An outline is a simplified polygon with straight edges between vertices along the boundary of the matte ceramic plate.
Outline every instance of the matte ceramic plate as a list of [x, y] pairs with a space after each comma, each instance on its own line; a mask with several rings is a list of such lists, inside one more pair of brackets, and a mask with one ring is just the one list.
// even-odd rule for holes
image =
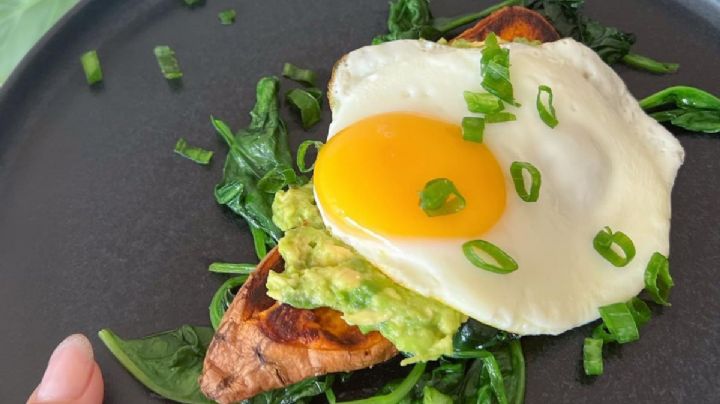
[[[288, 0], [256, 1], [213, 0], [191, 11], [178, 0], [98, 0], [81, 2], [30, 54], [0, 91], [0, 403], [22, 403], [38, 382], [51, 350], [64, 336], [78, 331], [90, 336], [105, 377], [107, 403], [149, 403], [162, 401], [139, 384], [116, 362], [95, 335], [100, 328], [111, 327], [123, 337], [138, 337], [184, 324], [208, 324], [207, 304], [223, 277], [206, 273], [211, 261], [249, 262], [255, 258], [247, 226], [215, 203], [211, 190], [220, 177], [225, 149], [209, 124], [210, 113], [238, 128], [247, 122], [258, 77], [279, 73], [285, 60], [314, 69], [325, 82], [335, 60], [346, 52], [367, 44], [375, 34], [384, 32], [388, 1]], [[593, 380], [582, 377], [581, 346], [591, 327], [583, 327], [555, 338], [523, 338], [527, 364], [527, 403], [632, 402], [644, 403], [716, 402], [720, 394], [720, 159], [720, 138], [676, 132], [688, 155], [674, 188], [671, 243], [672, 269], [676, 283], [670, 308], [657, 311], [638, 342], [612, 349], [605, 362], [605, 375]], [[633, 93], [640, 97], [672, 84], [690, 84], [720, 94], [720, 2], [708, 0], [679, 1], [661, 0], [588, 0], [587, 14], [638, 35], [637, 52], [683, 64], [678, 75], [658, 76], [617, 67]], [[185, 75], [180, 86], [170, 86], [160, 74], [152, 50], [161, 43], [174, 47]], [[209, 167], [200, 167], [173, 154], [174, 143], [180, 136], [221, 153]], [[106, 77], [99, 88], [88, 88], [77, 58], [87, 49], [98, 49]], [[486, 0], [435, 1], [435, 14], [446, 16], [479, 9], [494, 2]], [[306, 134], [293, 116], [287, 115], [293, 148], [306, 138], [323, 138], [330, 118], [326, 110], [321, 124]], [[237, 9], [237, 22], [231, 26], [219, 25], [216, 13], [230, 7]], [[389, 370], [385, 367], [354, 382], [356, 388], [381, 381]]]

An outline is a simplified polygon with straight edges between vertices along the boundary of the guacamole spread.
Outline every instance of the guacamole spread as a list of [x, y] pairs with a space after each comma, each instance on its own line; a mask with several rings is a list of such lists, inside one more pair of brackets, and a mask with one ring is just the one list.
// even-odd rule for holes
[[439, 302], [400, 286], [347, 245], [331, 236], [324, 226], [314, 200], [311, 184], [277, 193], [273, 205], [273, 220], [286, 234], [279, 242], [279, 250], [285, 261], [285, 271], [281, 273], [270, 272], [267, 283], [268, 296], [294, 307], [309, 309], [321, 307], [329, 307], [342, 312], [347, 323], [358, 326], [363, 332], [378, 331], [395, 345], [397, 349], [413, 356], [404, 360], [404, 364], [437, 359], [440, 355], [452, 353], [452, 338], [466, 316]]

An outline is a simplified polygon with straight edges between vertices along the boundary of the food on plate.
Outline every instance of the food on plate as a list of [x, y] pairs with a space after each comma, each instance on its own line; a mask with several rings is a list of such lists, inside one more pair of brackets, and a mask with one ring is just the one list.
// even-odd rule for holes
[[260, 264], [241, 288], [225, 314], [205, 357], [200, 386], [208, 397], [220, 403], [233, 403], [251, 397], [259, 393], [288, 385], [316, 375], [361, 369], [389, 359], [397, 353], [396, 348], [377, 332], [363, 333], [356, 327], [349, 326], [343, 321], [339, 312], [326, 308], [318, 308], [314, 310], [301, 310], [275, 301], [267, 296], [265, 284], [268, 273], [284, 271], [283, 262], [277, 250], [273, 250]]
[[543, 42], [551, 42], [561, 38], [555, 29], [542, 15], [537, 12], [524, 7], [514, 6], [499, 9], [488, 17], [483, 19], [477, 24], [458, 35], [454, 40], [479, 41], [483, 41], [488, 34], [493, 33], [499, 37], [507, 41], [512, 41], [517, 38], [522, 38], [527, 40]]

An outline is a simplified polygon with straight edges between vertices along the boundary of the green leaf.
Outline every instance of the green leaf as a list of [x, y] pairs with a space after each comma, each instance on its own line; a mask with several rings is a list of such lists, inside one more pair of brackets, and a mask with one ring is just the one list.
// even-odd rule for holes
[[240, 404], [305, 404], [309, 403], [313, 397], [323, 394], [331, 390], [333, 379], [333, 375], [329, 375], [323, 378], [316, 377], [310, 378], [284, 388], [268, 391], [257, 395], [250, 399], [241, 401]]
[[212, 326], [216, 331], [219, 326], [223, 316], [236, 296], [237, 291], [247, 279], [249, 275], [241, 275], [226, 280], [219, 288], [214, 295], [209, 306], [209, 314]]
[[237, 274], [248, 275], [254, 271], [258, 264], [235, 263], [212, 262], [208, 268], [209, 272], [217, 273], [230, 274]]
[[[278, 95], [279, 85], [277, 77], [264, 77], [257, 83], [256, 103], [251, 113], [251, 124], [234, 135], [227, 124], [211, 116], [211, 121], [219, 135], [227, 144], [229, 148], [224, 167], [222, 181], [216, 185], [215, 196], [218, 203], [226, 206], [247, 221], [250, 226], [258, 229], [268, 235], [265, 239], [269, 245], [282, 237], [282, 232], [272, 221], [272, 202], [275, 194], [266, 190], [293, 185], [291, 176], [286, 176], [288, 183], [269, 186], [267, 177], [264, 190], [259, 186], [260, 180], [264, 178], [272, 171], [276, 173], [286, 173], [291, 170], [293, 163], [288, 143], [287, 127], [280, 117]], [[300, 182], [300, 177], [295, 177], [296, 184]]]
[[286, 94], [286, 100], [292, 107], [300, 113], [303, 128], [308, 129], [320, 121], [321, 113], [320, 104], [315, 95], [303, 89], [296, 88], [289, 90]]
[[657, 74], [662, 74], [675, 73], [679, 68], [679, 64], [675, 63], [660, 62], [648, 57], [632, 53], [627, 53], [622, 59], [622, 63], [639, 70], [643, 70]]
[[154, 47], [154, 52], [162, 74], [168, 80], [181, 79], [183, 75], [173, 49], [165, 45], [163, 45]]
[[640, 100], [640, 106], [659, 122], [669, 122], [674, 125], [690, 131], [709, 133], [720, 133], [720, 98], [698, 88], [686, 86], [672, 86]]
[[0, 5], [0, 56], [0, 86], [6, 80], [15, 67], [38, 40], [71, 8], [80, 0], [1, 0]]
[[184, 325], [178, 329], [161, 333], [138, 339], [123, 340], [109, 329], [104, 329], [99, 332], [99, 337], [120, 363], [139, 381], [148, 388], [165, 398], [183, 403], [196, 403], [200, 404], [211, 403], [200, 391], [198, 379], [201, 373], [206, 350], [213, 336], [213, 329], [208, 327], [199, 327]]
[[224, 25], [232, 25], [235, 21], [236, 15], [236, 11], [233, 9], [227, 9], [229, 10], [225, 10], [218, 13], [218, 18], [221, 24]]

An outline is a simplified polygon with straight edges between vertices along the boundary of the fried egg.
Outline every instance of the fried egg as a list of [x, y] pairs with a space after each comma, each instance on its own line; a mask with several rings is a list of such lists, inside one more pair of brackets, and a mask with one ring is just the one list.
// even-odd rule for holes
[[[462, 92], [482, 92], [480, 71], [481, 49], [461, 49], [420, 40], [401, 40], [354, 50], [337, 63], [329, 89], [333, 117], [327, 141], [319, 153], [314, 174], [315, 196], [324, 221], [334, 236], [344, 241], [401, 285], [442, 302], [483, 323], [520, 335], [557, 334], [599, 318], [598, 307], [630, 299], [642, 290], [644, 269], [654, 251], [668, 255], [672, 185], [685, 154], [680, 144], [668, 131], [645, 114], [619, 77], [592, 50], [570, 38], [538, 46], [516, 43], [503, 45], [510, 49], [510, 77], [519, 106], [506, 107], [518, 120], [486, 125], [483, 143], [464, 141], [461, 132], [461, 119], [469, 114]], [[450, 178], [467, 202], [459, 213], [430, 217], [419, 207], [419, 193], [430, 179]], [[463, 255], [462, 244], [479, 238], [500, 247], [518, 263], [518, 269], [505, 275], [477, 268]], [[593, 248], [593, 237], [606, 226], [630, 236], [637, 254], [626, 267], [614, 267]], [[523, 202], [514, 187], [509, 168], [514, 161], [529, 162], [541, 172], [542, 182], [538, 202]], [[552, 87], [558, 126], [551, 128], [539, 117], [536, 102], [539, 85]]]

